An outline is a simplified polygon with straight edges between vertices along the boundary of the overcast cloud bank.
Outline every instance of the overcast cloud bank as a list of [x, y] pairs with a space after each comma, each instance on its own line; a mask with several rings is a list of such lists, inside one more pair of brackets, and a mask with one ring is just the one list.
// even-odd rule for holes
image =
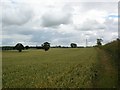
[[2, 2], [2, 15], [2, 19], [0, 23], [2, 23], [2, 45], [14, 45], [19, 42], [23, 43], [25, 45], [40, 45], [44, 42], [47, 41], [51, 43], [51, 45], [64, 45], [69, 46], [71, 42], [77, 43], [79, 46], [84, 45], [85, 47], [85, 42], [87, 38], [88, 40], [88, 45], [96, 45], [96, 40], [97, 38], [101, 38], [103, 39], [103, 43], [106, 43], [115, 39], [118, 37], [118, 3], [116, 2], [77, 2], [75, 1], [71, 3], [72, 2], [58, 2], [52, 1], [47, 3], [43, 2], [42, 1], [38, 3], [34, 2], [35, 3], [30, 3], [24, 0], [24, 2], [20, 2], [15, 0], [5, 0], [3, 1]]

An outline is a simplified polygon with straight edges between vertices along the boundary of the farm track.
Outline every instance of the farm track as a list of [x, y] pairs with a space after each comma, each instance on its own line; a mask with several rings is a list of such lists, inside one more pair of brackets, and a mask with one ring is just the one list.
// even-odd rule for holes
[[114, 88], [118, 87], [117, 84], [117, 78], [118, 76], [116, 67], [113, 65], [115, 65], [113, 60], [112, 62], [112, 59], [110, 55], [106, 52], [105, 51], [98, 48], [97, 49], [99, 56], [98, 56], [100, 61], [99, 65], [100, 65], [99, 69], [100, 71], [99, 75], [100, 74], [98, 78], [99, 78], [99, 81], [96, 82], [96, 86], [95, 87], [110, 88]]

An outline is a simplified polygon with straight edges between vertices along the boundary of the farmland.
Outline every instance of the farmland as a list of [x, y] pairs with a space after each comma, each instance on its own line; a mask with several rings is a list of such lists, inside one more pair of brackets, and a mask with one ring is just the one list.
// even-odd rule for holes
[[97, 48], [71, 48], [67, 49], [63, 48], [51, 48], [50, 50], [46, 52], [42, 50], [31, 50], [24, 50], [20, 53], [14, 50], [8, 51], [3, 51], [2, 54], [2, 80], [3, 88], [52, 88], [79, 88], [91, 88], [98, 87], [109, 88], [113, 88], [117, 87], [117, 71], [114, 64], [113, 64], [111, 59], [109, 56], [109, 54], [104, 51]]

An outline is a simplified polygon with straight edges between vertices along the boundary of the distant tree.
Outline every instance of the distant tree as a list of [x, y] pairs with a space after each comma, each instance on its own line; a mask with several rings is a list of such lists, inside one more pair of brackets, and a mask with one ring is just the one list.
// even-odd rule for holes
[[25, 49], [29, 49], [29, 46], [25, 46]]
[[73, 43], [70, 44], [71, 48], [77, 48], [77, 44]]
[[117, 41], [120, 41], [119, 37], [118, 39], [117, 37]]
[[18, 43], [17, 45], [16, 43], [15, 50], [16, 48], [19, 52], [23, 51], [21, 50], [25, 48], [24, 47], [21, 43]]
[[100, 46], [103, 44], [100, 42], [104, 41], [101, 39], [97, 39], [97, 45]]
[[59, 48], [61, 48], [60, 44], [58, 47]]
[[46, 51], [48, 51], [50, 47], [50, 43], [46, 42], [42, 44], [42, 48]]

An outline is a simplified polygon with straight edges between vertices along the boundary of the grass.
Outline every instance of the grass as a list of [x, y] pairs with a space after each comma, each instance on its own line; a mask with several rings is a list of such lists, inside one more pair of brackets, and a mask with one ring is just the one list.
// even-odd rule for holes
[[120, 63], [119, 61], [120, 47], [120, 40], [115, 40], [111, 42], [106, 44], [107, 45], [102, 46], [101, 48], [103, 49], [110, 54], [111, 54], [112, 58], [114, 59], [116, 64]]
[[111, 57], [111, 55], [100, 49], [97, 49], [99, 56], [98, 57], [100, 61], [99, 62], [98, 68], [99, 72], [99, 79], [97, 83], [97, 87], [108, 88], [116, 88], [117, 87], [118, 89], [118, 71], [116, 70], [118, 70], [115, 65], [116, 64], [112, 64], [114, 63]]
[[120, 39], [116, 40], [115, 40], [111, 42], [106, 44], [107, 45], [105, 45], [100, 48], [109, 54], [109, 56], [113, 59], [111, 60], [112, 66], [114, 66], [115, 69], [116, 67], [118, 78], [118, 82], [117, 80], [118, 84], [119, 89], [120, 88], [119, 84], [120, 86], [120, 79], [119, 81], [120, 77], [120, 73], [119, 75], [120, 67], [120, 59], [119, 61], [120, 55]]
[[[95, 84], [99, 79], [99, 82], [101, 77], [99, 66], [101, 66], [99, 62], [100, 60], [98, 54], [98, 50], [97, 50], [94, 48], [72, 48], [66, 49], [60, 48], [62, 49], [50, 49], [50, 50], [46, 52], [42, 50], [30, 50], [24, 51], [20, 53], [16, 51], [3, 51], [2, 54], [2, 62], [3, 68], [2, 66], [3, 71], [2, 80], [3, 88], [46, 88], [51, 88], [55, 87], [60, 88], [62, 87], [67, 88], [91, 88], [96, 87], [96, 84]], [[111, 83], [110, 86], [106, 86], [108, 87], [115, 86], [111, 84], [115, 84], [116, 83]], [[113, 82], [112, 80], [111, 78], [111, 82]], [[101, 84], [100, 87], [102, 87]]]

